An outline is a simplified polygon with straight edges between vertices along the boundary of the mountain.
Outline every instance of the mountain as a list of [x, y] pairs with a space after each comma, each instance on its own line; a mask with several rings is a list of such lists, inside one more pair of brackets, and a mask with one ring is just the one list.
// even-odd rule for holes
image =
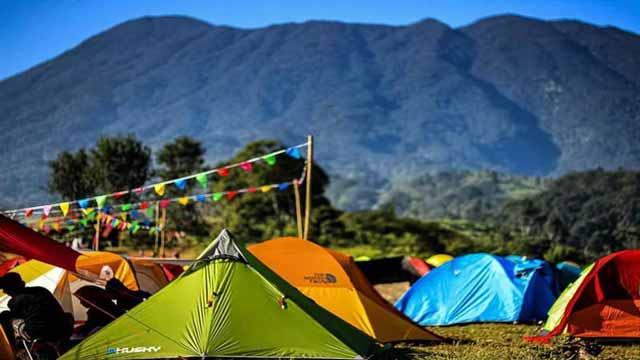
[[490, 171], [468, 171], [445, 171], [394, 181], [380, 196], [375, 207], [382, 208], [392, 206], [398, 215], [406, 217], [436, 219], [440, 218], [482, 220], [497, 214], [508, 200], [516, 200], [536, 195], [544, 191], [550, 181], [544, 178], [518, 176]]
[[129, 21], [93, 37], [53, 59], [0, 83], [0, 206], [31, 206], [52, 199], [46, 193], [47, 164], [60, 150], [91, 146], [100, 135], [133, 133], [155, 149], [178, 135], [190, 135], [204, 142], [209, 162], [228, 158], [245, 143], [256, 139], [277, 138], [292, 145], [303, 142], [308, 132], [315, 135], [318, 160], [334, 178], [333, 199], [348, 191], [347, 207], [363, 208], [374, 205], [385, 186], [412, 177], [448, 169], [487, 169], [523, 175], [554, 176], [573, 170], [592, 168], [640, 167], [640, 36], [620, 30], [570, 21], [545, 21], [508, 15], [484, 19], [463, 28], [453, 28], [431, 19], [405, 26], [389, 26], [316, 21], [254, 29], [240, 29], [213, 25], [185, 17], [149, 17]]

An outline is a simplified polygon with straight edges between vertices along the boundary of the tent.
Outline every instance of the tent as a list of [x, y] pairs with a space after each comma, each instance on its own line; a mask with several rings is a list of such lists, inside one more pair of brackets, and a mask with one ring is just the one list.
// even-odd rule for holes
[[369, 357], [382, 349], [374, 340], [323, 309], [301, 294], [259, 261], [242, 246], [234, 241], [225, 229], [190, 268], [163, 289], [63, 355], [60, 359], [121, 359], [229, 357], [238, 358], [346, 358]]
[[541, 260], [514, 259], [510, 260], [490, 254], [479, 253], [458, 257], [436, 268], [413, 285], [396, 303], [397, 308], [421, 325], [446, 325], [479, 322], [525, 322], [545, 319], [548, 310], [555, 300], [558, 292], [556, 281], [552, 267], [547, 263]]
[[368, 281], [350, 256], [325, 248], [311, 242], [297, 238], [278, 238], [250, 246], [249, 251], [304, 294], [329, 311], [366, 333], [382, 342], [388, 342], [410, 340], [419, 340], [438, 341], [440, 337], [418, 326], [398, 311], [378, 294]]
[[578, 279], [563, 292], [549, 311], [549, 317], [544, 327], [545, 335], [527, 338], [531, 341], [545, 343], [549, 342], [551, 338], [564, 332], [572, 336], [598, 338], [640, 338], [640, 250], [627, 250], [611, 254], [598, 260], [593, 264], [585, 268]]
[[582, 269], [579, 265], [574, 262], [570, 261], [564, 261], [556, 264], [556, 268], [559, 272], [562, 285], [562, 288], [566, 288], [570, 284], [574, 282], [580, 275], [582, 273]]
[[[111, 277], [118, 278], [124, 285], [133, 290], [142, 289], [152, 293], [167, 284], [166, 278], [162, 280], [147, 274], [149, 264], [136, 264], [132, 266], [127, 260], [118, 255], [107, 252], [87, 252], [78, 257], [75, 265], [78, 273], [75, 274], [67, 270], [35, 260], [30, 260], [10, 270], [19, 274], [27, 286], [41, 286], [51, 291], [62, 305], [64, 310], [73, 314], [75, 321], [86, 321], [86, 310], [77, 298], [72, 295], [76, 290], [85, 285], [94, 285], [94, 281]], [[7, 305], [10, 297], [0, 292], [0, 311], [7, 310]], [[138, 268], [137, 278], [134, 268]], [[158, 270], [162, 275], [162, 269], [158, 268]]]
[[446, 254], [437, 254], [432, 256], [425, 260], [425, 261], [429, 266], [434, 267], [438, 267], [449, 261], [450, 261], [454, 258], [450, 255]]

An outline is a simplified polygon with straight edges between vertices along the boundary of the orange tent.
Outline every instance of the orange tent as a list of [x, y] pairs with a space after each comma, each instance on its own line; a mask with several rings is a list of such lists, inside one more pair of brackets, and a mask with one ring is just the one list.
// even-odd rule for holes
[[278, 238], [251, 246], [247, 249], [262, 262], [321, 306], [378, 340], [382, 342], [411, 341], [439, 341], [440, 337], [419, 326], [406, 317], [380, 296], [367, 280], [350, 256], [325, 248], [311, 242], [297, 238]]

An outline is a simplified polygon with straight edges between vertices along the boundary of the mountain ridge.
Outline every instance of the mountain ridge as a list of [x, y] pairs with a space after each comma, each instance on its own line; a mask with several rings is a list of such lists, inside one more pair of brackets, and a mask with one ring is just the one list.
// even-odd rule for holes
[[[200, 139], [208, 150], [207, 161], [224, 160], [248, 141], [274, 137], [292, 145], [300, 142], [308, 132], [316, 135], [318, 161], [337, 179], [347, 179], [374, 198], [377, 189], [405, 177], [442, 170], [488, 169], [524, 175], [553, 176], [570, 171], [600, 166], [637, 168], [640, 164], [640, 151], [633, 141], [640, 136], [640, 67], [640, 37], [629, 32], [570, 21], [544, 21], [516, 16], [486, 18], [456, 29], [430, 18], [405, 26], [315, 21], [283, 24], [254, 29], [241, 29], [209, 24], [193, 18], [172, 16], [132, 19], [90, 38], [60, 56], [0, 82], [0, 169], [7, 175], [0, 178], [0, 202], [12, 207], [51, 200], [42, 188], [46, 185], [46, 163], [62, 150], [90, 146], [100, 135], [133, 133], [154, 149], [182, 133]], [[378, 199], [362, 201], [364, 207], [375, 203]]]

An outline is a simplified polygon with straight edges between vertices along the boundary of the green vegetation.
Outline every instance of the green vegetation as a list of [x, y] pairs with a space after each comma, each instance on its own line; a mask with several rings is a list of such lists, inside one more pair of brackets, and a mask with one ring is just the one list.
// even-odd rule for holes
[[[503, 255], [517, 254], [543, 258], [552, 262], [572, 260], [584, 263], [614, 251], [637, 246], [640, 235], [640, 173], [628, 171], [609, 172], [598, 170], [570, 174], [553, 181], [536, 178], [518, 177], [491, 172], [444, 172], [415, 179], [405, 188], [397, 188], [386, 197], [390, 199], [375, 210], [347, 212], [335, 208], [324, 194], [330, 179], [320, 165], [314, 163], [311, 238], [319, 244], [345, 250], [353, 255], [374, 257], [409, 254], [423, 257], [442, 252], [458, 255], [473, 252], [489, 252]], [[304, 160], [280, 155], [273, 164], [259, 163], [250, 171], [237, 171], [231, 176], [212, 176], [204, 187], [192, 183], [188, 189], [167, 188], [167, 194], [171, 196], [196, 192], [219, 192], [255, 187], [255, 193], [242, 194], [230, 200], [224, 197], [218, 201], [169, 207], [166, 229], [181, 235], [168, 245], [183, 248], [198, 248], [224, 227], [230, 228], [241, 238], [259, 241], [275, 237], [297, 235], [294, 198], [292, 186], [263, 193], [259, 186], [288, 182], [299, 177], [304, 169]], [[51, 165], [51, 190], [65, 196], [79, 198], [101, 191], [113, 191], [138, 186], [151, 177], [164, 180], [187, 175], [204, 170], [204, 149], [200, 143], [184, 136], [166, 145], [157, 153], [155, 170], [150, 168], [151, 151], [131, 136], [100, 139], [94, 149], [62, 153]], [[275, 140], [264, 140], [248, 144], [231, 158], [216, 165], [220, 167], [287, 147]], [[120, 243], [134, 247], [150, 247], [154, 241], [147, 233], [135, 235], [120, 234]], [[450, 215], [424, 220], [430, 214]], [[93, 229], [84, 229], [84, 235], [88, 237]], [[302, 198], [306, 189], [303, 185], [300, 189]], [[66, 236], [82, 234], [76, 230]]]
[[522, 337], [536, 334], [539, 329], [537, 326], [517, 324], [472, 324], [468, 325], [432, 328], [433, 331], [449, 339], [447, 342], [430, 346], [416, 346], [401, 348], [395, 352], [408, 355], [413, 359], [456, 359], [479, 360], [505, 360], [518, 359], [527, 360], [550, 359], [564, 360], [569, 359], [640, 359], [640, 346], [636, 344], [608, 344], [602, 348], [602, 352], [596, 357], [591, 357], [583, 353], [578, 355], [580, 349], [568, 345], [569, 341], [562, 337], [556, 340], [553, 345], [546, 346], [531, 344], [523, 341]]
[[542, 178], [510, 175], [493, 171], [443, 171], [405, 179], [394, 179], [389, 189], [383, 193], [378, 201], [378, 206], [386, 204], [393, 204], [397, 212], [403, 216], [419, 218], [439, 219], [443, 218], [456, 219], [483, 220], [499, 211], [506, 200], [519, 199], [540, 193], [545, 189], [549, 181]]

